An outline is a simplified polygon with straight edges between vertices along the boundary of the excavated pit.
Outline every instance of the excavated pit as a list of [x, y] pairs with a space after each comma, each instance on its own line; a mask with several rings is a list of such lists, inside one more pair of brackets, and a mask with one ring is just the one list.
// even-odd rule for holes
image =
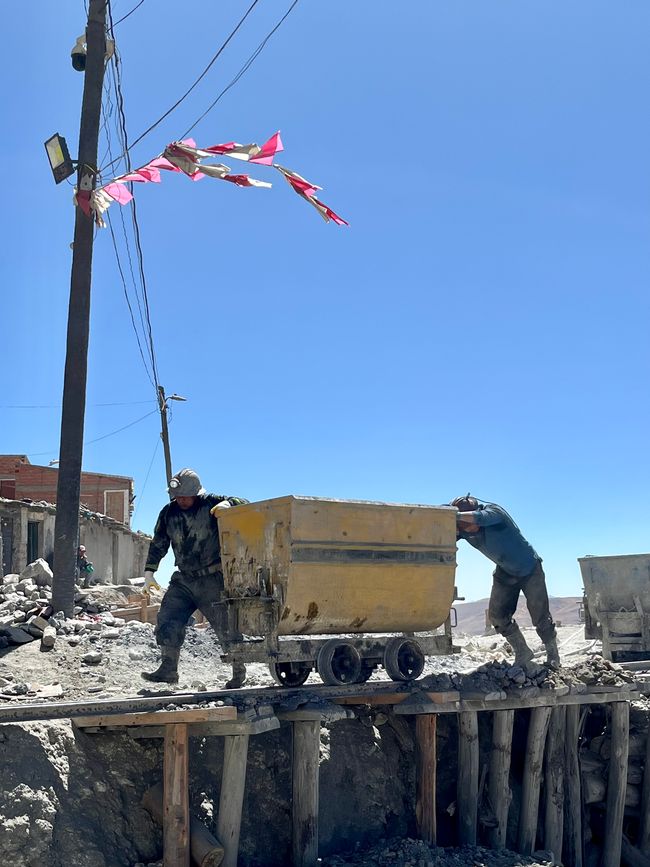
[[[87, 734], [65, 720], [0, 726], [3, 771], [0, 782], [0, 862], [17, 867], [128, 867], [156, 863], [162, 852], [162, 832], [141, 804], [144, 791], [162, 779], [162, 740], [136, 739], [124, 733]], [[552, 863], [540, 852], [536, 858], [475, 848], [431, 849], [415, 839], [415, 738], [413, 718], [396, 716], [377, 708], [356, 710], [356, 717], [321, 727], [319, 850], [324, 866], [363, 865], [370, 867], [429, 867], [440, 864], [475, 865], [528, 865]], [[60, 633], [53, 649], [44, 653], [37, 641], [0, 652], [0, 681], [4, 702], [65, 701], [133, 695], [144, 686], [138, 670], [155, 664], [157, 654], [151, 626], [138, 623], [112, 625], [108, 615], [104, 624]], [[238, 863], [244, 867], [277, 867], [291, 863], [291, 729], [286, 723], [280, 729], [251, 737]], [[571, 653], [579, 662], [557, 676], [541, 668], [531, 678], [513, 667], [500, 638], [466, 639], [462, 653], [452, 658], [428, 659], [424, 682], [430, 689], [474, 689], [493, 696], [509, 686], [538, 693], [570, 683], [621, 685], [630, 676], [596, 657]], [[190, 764], [191, 810], [215, 834], [223, 757], [223, 738], [191, 739]], [[457, 843], [457, 715], [441, 714], [438, 718], [438, 845], [450, 847]], [[180, 691], [219, 688], [229, 669], [221, 664], [212, 630], [191, 628], [182, 653]], [[585, 714], [583, 739], [591, 776], [607, 777], [607, 721], [603, 710], [593, 707]], [[514, 846], [528, 710], [515, 713], [512, 773], [513, 803], [507, 844]], [[648, 713], [644, 702], [638, 702], [632, 714], [633, 739], [644, 755]], [[598, 817], [602, 808], [602, 784], [591, 783], [595, 799], [586, 809], [594, 815], [593, 852], [599, 852]], [[630, 803], [639, 796], [643, 756], [631, 756], [631, 786]], [[478, 714], [482, 758], [490, 747], [490, 714]], [[272, 686], [269, 672], [260, 665], [249, 667], [252, 686]], [[633, 837], [639, 820], [630, 815], [625, 826]], [[487, 843], [486, 826], [479, 826], [479, 843]], [[563, 641], [577, 634], [574, 626], [564, 633]], [[87, 662], [89, 652], [100, 661]]]

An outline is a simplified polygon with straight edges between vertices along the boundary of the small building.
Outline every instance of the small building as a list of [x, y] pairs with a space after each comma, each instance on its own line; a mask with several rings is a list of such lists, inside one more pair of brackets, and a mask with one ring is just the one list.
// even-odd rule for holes
[[[95, 580], [102, 583], [120, 584], [131, 578], [142, 576], [151, 537], [141, 533], [134, 533], [127, 525], [108, 516], [82, 508], [80, 512], [79, 543], [86, 546], [88, 559], [93, 563]], [[0, 575], [20, 573], [28, 564], [41, 557], [52, 565], [53, 559], [56, 506], [46, 502], [28, 502], [0, 497]]]
[[[55, 502], [58, 482], [58, 469], [55, 467], [32, 465], [26, 455], [0, 455], [0, 497], [20, 501]], [[133, 479], [128, 477], [87, 472], [81, 471], [80, 503], [89, 511], [111, 517], [128, 527], [134, 498]]]

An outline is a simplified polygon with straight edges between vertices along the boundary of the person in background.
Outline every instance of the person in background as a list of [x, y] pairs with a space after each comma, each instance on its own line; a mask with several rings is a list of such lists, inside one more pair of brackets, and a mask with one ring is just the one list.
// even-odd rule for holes
[[520, 591], [524, 594], [533, 625], [546, 648], [547, 664], [553, 668], [559, 668], [560, 664], [555, 625], [551, 613], [541, 557], [524, 537], [519, 528], [505, 509], [494, 503], [482, 502], [469, 495], [454, 498], [450, 505], [457, 507], [457, 537], [465, 540], [495, 563], [488, 613], [489, 619], [496, 631], [508, 640], [515, 652], [515, 663], [524, 666], [533, 659], [533, 654], [513, 617], [517, 607]]
[[[155, 634], [162, 656], [160, 667], [152, 672], [141, 672], [145, 680], [172, 683], [177, 682], [180, 650], [185, 637], [188, 620], [196, 609], [203, 613], [215, 631], [224, 650], [227, 645], [228, 626], [217, 519], [218, 510], [247, 503], [245, 499], [206, 493], [196, 472], [189, 468], [184, 468], [171, 478], [168, 491], [172, 499], [160, 512], [148, 554], [145, 569], [145, 588], [149, 589], [154, 583], [154, 573], [171, 545], [174, 554], [177, 571], [173, 574], [159, 610]], [[246, 671], [244, 662], [233, 662], [233, 676], [226, 684], [226, 688], [238, 688], [245, 683]]]
[[86, 549], [84, 545], [80, 545], [77, 550], [76, 565], [76, 571], [77, 583], [81, 586], [85, 588], [90, 586], [92, 577], [94, 570], [93, 564], [89, 561], [86, 555]]

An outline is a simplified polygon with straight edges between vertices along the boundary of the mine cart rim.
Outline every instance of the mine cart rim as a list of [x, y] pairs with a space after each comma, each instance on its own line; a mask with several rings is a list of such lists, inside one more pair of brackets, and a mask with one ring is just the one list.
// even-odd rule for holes
[[312, 669], [312, 664], [307, 662], [269, 662], [269, 669], [274, 681], [281, 686], [290, 687], [297, 687], [302, 685], [307, 681]]
[[412, 639], [393, 638], [386, 645], [383, 662], [384, 668], [391, 679], [395, 681], [407, 681], [417, 679], [423, 671], [425, 660], [424, 654], [418, 643]]
[[336, 685], [353, 683], [357, 682], [362, 670], [362, 661], [359, 652], [353, 643], [334, 638], [325, 642], [318, 653], [317, 670], [323, 682], [329, 685]]

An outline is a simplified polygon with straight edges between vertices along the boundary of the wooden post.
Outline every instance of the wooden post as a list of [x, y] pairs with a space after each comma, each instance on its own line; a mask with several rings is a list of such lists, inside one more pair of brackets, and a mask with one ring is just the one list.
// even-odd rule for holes
[[436, 805], [436, 762], [437, 758], [436, 739], [436, 714], [418, 714], [416, 720], [417, 774], [416, 797], [416, 819], [419, 838], [435, 847], [437, 834]]
[[611, 750], [607, 791], [605, 833], [603, 852], [603, 864], [619, 865], [621, 858], [622, 836], [627, 779], [629, 742], [629, 703], [625, 701], [611, 703]]
[[544, 749], [547, 730], [552, 708], [547, 706], [542, 706], [531, 709], [530, 715], [522, 791], [522, 800], [518, 833], [518, 852], [528, 855], [533, 851], [535, 844]]
[[556, 861], [561, 862], [563, 839], [564, 791], [565, 742], [566, 706], [559, 706], [552, 709], [545, 753], [545, 799], [544, 822], [544, 849], [553, 852]]
[[643, 855], [650, 856], [650, 731], [649, 729], [646, 744], [646, 748], [644, 772], [641, 797], [641, 813], [638, 846]]
[[[220, 867], [224, 856], [223, 847], [201, 822], [193, 816], [190, 816], [190, 850], [192, 860], [201, 867]], [[152, 816], [158, 824], [163, 825], [163, 788], [159, 784], [145, 791], [142, 802], [144, 807]]]
[[240, 829], [246, 774], [249, 734], [243, 735], [230, 735], [224, 737], [224, 759], [217, 826], [217, 835], [225, 851], [222, 867], [236, 867], [238, 858]]
[[165, 726], [164, 749], [164, 805], [163, 828], [163, 867], [190, 867], [189, 814], [188, 759], [188, 724], [170, 724]]
[[316, 867], [318, 859], [319, 774], [320, 728], [320, 720], [297, 720], [292, 723], [293, 735], [292, 776], [293, 783], [292, 810], [293, 833], [292, 842], [294, 867]]
[[511, 793], [509, 782], [514, 714], [514, 709], [493, 712], [493, 721], [492, 746], [490, 757], [488, 784], [488, 795], [490, 804], [497, 820], [497, 827], [490, 830], [490, 843], [493, 848], [500, 849], [506, 846], [507, 819], [511, 800]]
[[457, 797], [459, 841], [461, 845], [476, 845], [478, 808], [479, 742], [478, 744], [478, 715], [476, 711], [468, 711], [459, 713], [459, 737]]
[[579, 762], [579, 737], [580, 705], [568, 705], [566, 710], [565, 763], [564, 838], [564, 862], [571, 867], [583, 867], [582, 830], [582, 809], [581, 782]]

